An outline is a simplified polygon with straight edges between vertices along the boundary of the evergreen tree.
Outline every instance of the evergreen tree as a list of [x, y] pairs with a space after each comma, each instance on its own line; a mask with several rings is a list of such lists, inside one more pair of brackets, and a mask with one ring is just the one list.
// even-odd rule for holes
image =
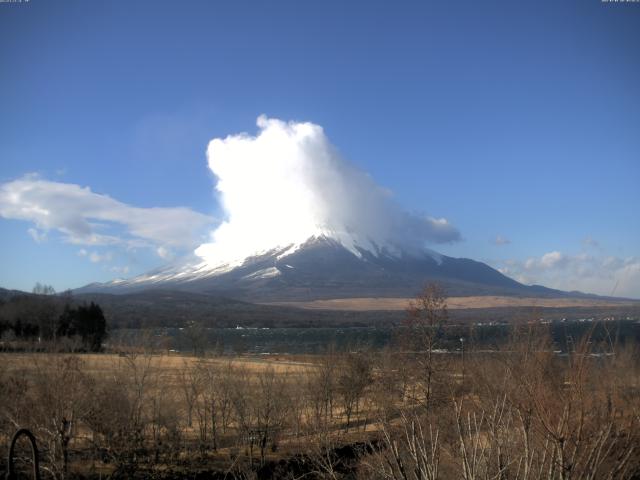
[[85, 304], [72, 308], [67, 304], [59, 319], [58, 326], [58, 335], [70, 337], [77, 335], [81, 337], [83, 343], [88, 350], [93, 351], [99, 351], [103, 342], [106, 337], [106, 321], [103, 313], [101, 307], [92, 301], [88, 306]]

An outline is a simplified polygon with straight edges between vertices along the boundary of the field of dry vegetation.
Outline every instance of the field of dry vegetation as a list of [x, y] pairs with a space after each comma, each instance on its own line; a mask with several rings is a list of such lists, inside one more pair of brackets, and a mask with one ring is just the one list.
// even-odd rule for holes
[[[245, 357], [177, 356], [142, 347], [100, 354], [26, 353], [0, 353], [0, 447], [4, 451], [17, 428], [29, 428], [38, 440], [42, 478], [259, 478], [466, 479], [589, 479], [640, 478], [640, 358], [636, 344], [617, 345], [614, 340], [597, 345], [587, 337], [575, 340], [567, 354], [558, 354], [544, 324], [514, 325], [511, 340], [495, 353], [475, 349], [470, 340], [461, 352], [439, 353], [439, 331], [446, 319], [446, 302], [433, 290], [414, 305], [402, 338], [385, 351], [326, 352], [322, 355], [257, 358]], [[25, 471], [30, 469], [28, 447], [19, 441], [17, 467]]]

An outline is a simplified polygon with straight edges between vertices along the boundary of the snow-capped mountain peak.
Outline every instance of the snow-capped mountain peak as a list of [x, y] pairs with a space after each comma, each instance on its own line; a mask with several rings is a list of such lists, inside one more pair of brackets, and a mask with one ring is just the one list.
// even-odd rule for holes
[[153, 288], [174, 289], [205, 293], [214, 293], [252, 301], [272, 301], [300, 299], [364, 297], [413, 296], [426, 282], [436, 280], [450, 288], [450, 293], [466, 294], [518, 292], [525, 287], [484, 264], [472, 260], [447, 257], [427, 249], [403, 249], [391, 244], [379, 245], [367, 239], [363, 240], [352, 235], [338, 235], [333, 232], [325, 231], [298, 243], [278, 246], [231, 261], [224, 259], [214, 260], [194, 255], [163, 268], [129, 279], [88, 286], [80, 290], [119, 293]]

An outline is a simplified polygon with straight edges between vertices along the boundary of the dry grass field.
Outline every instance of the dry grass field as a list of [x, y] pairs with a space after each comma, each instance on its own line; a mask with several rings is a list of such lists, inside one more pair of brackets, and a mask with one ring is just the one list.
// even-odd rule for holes
[[[13, 429], [26, 426], [33, 430], [41, 446], [45, 478], [66, 478], [72, 475], [89, 478], [173, 478], [203, 470], [225, 472], [233, 478], [251, 478], [303, 453], [310, 478], [351, 478], [357, 474], [372, 478], [403, 478], [399, 466], [408, 464], [439, 469], [438, 478], [495, 478], [486, 474], [507, 467], [522, 474], [523, 454], [534, 468], [550, 469], [543, 475], [529, 478], [606, 478], [620, 461], [621, 468], [611, 478], [632, 478], [639, 473], [637, 429], [640, 418], [640, 369], [634, 352], [627, 350], [609, 358], [578, 353], [570, 359], [555, 356], [537, 340], [499, 357], [469, 351], [464, 364], [459, 356], [370, 352], [298, 358], [204, 358], [146, 353], [88, 354], [8, 353], [0, 354], [3, 410], [0, 437], [5, 445]], [[564, 462], [575, 465], [578, 475], [561, 475]], [[370, 445], [358, 457], [351, 454], [356, 445]], [[464, 475], [465, 462], [474, 463], [475, 474]], [[335, 457], [347, 447], [348, 462]], [[426, 457], [415, 458], [418, 446]], [[598, 448], [599, 456], [589, 453]]]
[[[471, 296], [467, 297], [448, 297], [448, 309], [466, 309], [475, 308], [480, 309], [506, 307], [544, 307], [557, 308], [580, 307], [637, 306], [640, 302], [629, 300], [595, 299], [587, 298], [557, 298], [559, 299], [495, 296]], [[273, 305], [289, 306], [307, 309], [361, 311], [406, 310], [413, 299], [409, 298], [346, 298], [342, 299], [328, 299], [324, 300], [283, 302], [271, 303]]]
[[[184, 370], [193, 368], [197, 365], [207, 365], [219, 368], [229, 365], [233, 368], [258, 373], [271, 369], [277, 373], [296, 374], [303, 374], [317, 367], [312, 361], [313, 356], [289, 356], [285, 355], [269, 357], [200, 357], [159, 353], [154, 353], [149, 356], [141, 355], [134, 355], [133, 360], [140, 369], [146, 361], [154, 371], [164, 376], [171, 377]], [[69, 355], [62, 353], [14, 353], [0, 352], [0, 363], [4, 365], [4, 371], [8, 373], [19, 371], [37, 370], [41, 364], [54, 364], [60, 359]], [[104, 354], [90, 353], [76, 353], [72, 355], [83, 363], [83, 372], [90, 374], [108, 374], [108, 372], [119, 371], [128, 366], [131, 356], [122, 354], [108, 353]]]
[[[162, 470], [170, 466], [180, 466], [188, 458], [191, 465], [213, 465], [223, 470], [235, 466], [246, 468], [297, 453], [308, 440], [312, 423], [314, 432], [322, 430], [344, 440], [371, 431], [372, 416], [360, 406], [365, 381], [370, 382], [371, 369], [360, 360], [361, 371], [352, 372], [342, 387], [345, 392], [359, 383], [359, 391], [338, 401], [333, 378], [339, 363], [345, 364], [346, 358], [309, 356], [243, 357], [195, 357], [145, 351], [129, 351], [108, 354], [24, 353], [0, 353], [0, 399], [5, 406], [0, 423], [0, 446], [6, 445], [12, 432], [25, 426], [34, 432], [45, 455], [45, 474], [55, 478], [64, 478], [71, 472], [85, 476], [113, 475], [126, 478], [143, 466]], [[324, 376], [328, 391], [320, 391], [319, 376]], [[140, 450], [145, 450], [152, 460], [140, 461]]]
[[[514, 326], [508, 343], [493, 352], [466, 342], [464, 351], [443, 352], [441, 330], [447, 318], [444, 299], [427, 294], [412, 312], [394, 348], [293, 356], [184, 356], [138, 346], [103, 354], [27, 352], [0, 353], [0, 451], [18, 428], [29, 428], [39, 441], [42, 478], [102, 478], [385, 479], [546, 479], [631, 479], [640, 477], [640, 353], [635, 343], [617, 344], [614, 331], [607, 342], [592, 341], [592, 337], [574, 338], [570, 350], [558, 355], [548, 325], [528, 323]], [[20, 467], [27, 471], [30, 464], [23, 445], [19, 450]], [[0, 476], [7, 464], [0, 460]]]

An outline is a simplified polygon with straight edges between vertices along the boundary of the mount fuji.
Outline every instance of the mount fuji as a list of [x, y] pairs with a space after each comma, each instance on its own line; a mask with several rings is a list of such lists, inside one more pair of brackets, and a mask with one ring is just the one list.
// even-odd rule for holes
[[524, 286], [481, 262], [445, 256], [428, 249], [424, 245], [460, 241], [460, 233], [447, 219], [409, 213], [396, 203], [391, 192], [377, 184], [370, 175], [345, 160], [330, 142], [321, 126], [308, 122], [289, 122], [261, 116], [257, 118], [258, 133], [254, 136], [245, 133], [212, 139], [207, 149], [208, 165], [217, 180], [215, 188], [224, 218], [210, 235], [210, 242], [201, 244], [190, 257], [138, 277], [82, 287], [79, 292], [128, 293], [151, 289], [175, 290], [224, 296], [254, 302], [304, 301], [336, 298], [375, 297], [413, 297], [428, 281], [440, 282], [449, 296], [495, 295], [524, 296], [564, 296], [563, 292], [536, 286]]
[[356, 237], [326, 232], [311, 237], [302, 242], [276, 247], [241, 258], [213, 261], [194, 255], [170, 265], [130, 279], [91, 284], [77, 290], [78, 293], [130, 293], [153, 289], [174, 290], [225, 296], [252, 302], [305, 301], [323, 299], [366, 297], [414, 297], [427, 282], [439, 282], [450, 296], [500, 295], [514, 296], [561, 297], [568, 293], [539, 286], [525, 286], [483, 263], [468, 259], [447, 257], [428, 249], [405, 249], [389, 244], [380, 246], [370, 241], [358, 241]]

